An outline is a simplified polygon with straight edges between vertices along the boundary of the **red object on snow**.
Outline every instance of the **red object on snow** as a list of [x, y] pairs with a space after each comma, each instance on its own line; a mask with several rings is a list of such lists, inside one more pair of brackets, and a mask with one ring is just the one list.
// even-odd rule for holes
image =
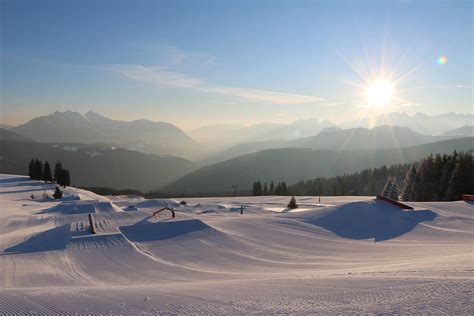
[[464, 201], [470, 202], [474, 202], [474, 195], [464, 194], [463, 193], [462, 197]]
[[378, 195], [377, 194], [376, 199], [385, 201], [403, 209], [412, 209], [414, 208], [410, 206], [405, 204], [391, 199], [383, 196], [382, 195]]

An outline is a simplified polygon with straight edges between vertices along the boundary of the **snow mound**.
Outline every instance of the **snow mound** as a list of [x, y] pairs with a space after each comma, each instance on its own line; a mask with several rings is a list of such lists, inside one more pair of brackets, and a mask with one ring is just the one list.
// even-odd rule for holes
[[40, 252], [56, 250], [64, 250], [69, 242], [71, 238], [70, 225], [66, 224], [66, 225], [59, 226], [48, 230], [33, 234], [30, 238], [21, 243], [11, 247], [5, 249], [4, 253], [25, 253]]
[[414, 229], [420, 223], [427, 221], [433, 221], [438, 215], [434, 212], [430, 210], [411, 211], [403, 210], [382, 201], [363, 201], [345, 204], [317, 214], [312, 213], [304, 218], [306, 221], [314, 225], [319, 226], [336, 234], [342, 237], [352, 239], [373, 239], [377, 242], [398, 237]]
[[64, 201], [53, 207], [41, 211], [37, 214], [45, 214], [66, 215], [81, 214], [96, 213], [119, 212], [124, 211], [110, 202], [94, 201]]
[[134, 204], [137, 208], [155, 208], [172, 207], [176, 207], [180, 206], [179, 202], [174, 200], [164, 199], [152, 199], [148, 200], [145, 200], [138, 202]]

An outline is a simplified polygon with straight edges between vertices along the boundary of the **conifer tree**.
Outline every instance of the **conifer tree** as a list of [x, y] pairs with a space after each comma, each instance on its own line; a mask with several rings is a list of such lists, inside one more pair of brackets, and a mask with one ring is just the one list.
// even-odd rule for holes
[[462, 194], [474, 194], [474, 168], [472, 156], [470, 153], [460, 153], [458, 156], [456, 165], [452, 173], [446, 195], [446, 200], [458, 200], [462, 198]]
[[70, 174], [68, 170], [66, 169], [61, 169], [59, 172], [57, 183], [59, 185], [65, 187], [70, 185]]
[[263, 193], [262, 191], [263, 195], [268, 195], [268, 186], [266, 182], [265, 182], [263, 186]]
[[41, 161], [37, 159], [35, 159], [35, 165], [34, 169], [35, 171], [35, 175], [34, 179], [37, 180], [42, 180], [43, 178], [43, 165]]
[[46, 182], [52, 182], [52, 175], [49, 163], [46, 161], [43, 167], [43, 180]]
[[420, 185], [416, 185], [416, 195], [418, 201], [432, 201], [435, 196], [436, 180], [436, 173], [434, 169], [434, 160], [432, 154], [422, 161], [419, 170], [419, 176], [418, 180]]
[[387, 197], [389, 196], [390, 191], [392, 187], [392, 177], [388, 176], [390, 177], [388, 177], [383, 190], [381, 194], [382, 196]]
[[275, 195], [275, 189], [273, 181], [271, 181], [269, 190], [269, 194], [271, 195]]
[[262, 186], [260, 181], [255, 181], [257, 182], [254, 182], [252, 190], [252, 195], [255, 196], [261, 196], [262, 194]]
[[28, 167], [28, 176], [31, 178], [29, 179], [34, 179], [35, 177], [35, 163], [34, 159], [31, 159], [31, 160]]
[[390, 186], [387, 197], [393, 200], [398, 200], [398, 191], [395, 179], [393, 177], [392, 179], [391, 186]]
[[417, 174], [416, 168], [413, 164], [410, 169], [407, 172], [404, 179], [402, 190], [402, 195], [401, 197], [403, 201], [415, 201], [415, 190], [416, 172]]
[[70, 186], [70, 175], [69, 170], [65, 169], [63, 169], [62, 174], [62, 182], [61, 184], [63, 187]]
[[278, 182], [275, 188], [275, 195], [281, 195], [281, 184], [282, 183]]
[[63, 168], [61, 162], [59, 161], [57, 161], [55, 165], [54, 172], [54, 182], [55, 180], [58, 184], [61, 180], [61, 177]]

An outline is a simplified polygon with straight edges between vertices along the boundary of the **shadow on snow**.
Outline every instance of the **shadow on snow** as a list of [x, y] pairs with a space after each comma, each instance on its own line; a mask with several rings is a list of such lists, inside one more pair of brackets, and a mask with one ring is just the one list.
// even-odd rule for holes
[[316, 218], [307, 218], [306, 221], [314, 225], [319, 226], [336, 234], [345, 238], [362, 240], [374, 238], [375, 242], [392, 239], [403, 235], [409, 232], [415, 228], [417, 224], [426, 221], [432, 221], [438, 216], [435, 212], [428, 210], [409, 211], [400, 209], [385, 202], [381, 201], [374, 201], [369, 203], [365, 202], [355, 202], [340, 206], [334, 210], [329, 211]]

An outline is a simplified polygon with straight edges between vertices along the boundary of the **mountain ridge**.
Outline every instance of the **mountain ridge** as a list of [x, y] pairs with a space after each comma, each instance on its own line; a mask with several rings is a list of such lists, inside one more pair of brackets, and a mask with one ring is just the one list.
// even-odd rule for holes
[[57, 111], [49, 115], [37, 117], [26, 123], [10, 129], [11, 131], [39, 142], [76, 143], [118, 143], [123, 147], [151, 153], [187, 156], [200, 149], [198, 143], [176, 126], [170, 123], [145, 120], [122, 121], [110, 119], [92, 111], [88, 111], [84, 116], [77, 112], [68, 111], [62, 112]]

